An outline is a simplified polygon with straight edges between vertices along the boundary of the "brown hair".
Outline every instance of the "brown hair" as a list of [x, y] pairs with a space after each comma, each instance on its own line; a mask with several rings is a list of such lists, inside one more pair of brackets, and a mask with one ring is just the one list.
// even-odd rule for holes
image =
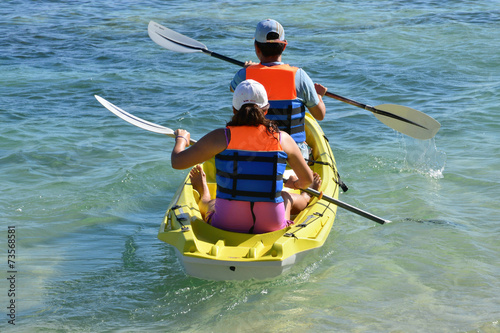
[[245, 104], [235, 113], [230, 121], [225, 126], [254, 126], [263, 125], [267, 128], [267, 132], [271, 134], [279, 132], [279, 130], [276, 123], [266, 118], [265, 114], [269, 106], [263, 108], [259, 108], [256, 104]]
[[[255, 43], [265, 57], [280, 55], [282, 54], [286, 46], [286, 43], [263, 43], [255, 41]], [[267, 36], [266, 35], [267, 40], [274, 40], [279, 39], [279, 34], [275, 32], [269, 32]]]

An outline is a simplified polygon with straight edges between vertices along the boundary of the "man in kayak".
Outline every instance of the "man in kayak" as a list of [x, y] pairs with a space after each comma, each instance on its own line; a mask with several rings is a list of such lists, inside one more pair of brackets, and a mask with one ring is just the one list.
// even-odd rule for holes
[[281, 24], [275, 20], [267, 19], [258, 23], [255, 33], [255, 52], [261, 63], [246, 62], [246, 66], [236, 73], [231, 83], [230, 88], [232, 92], [241, 81], [248, 79], [253, 79], [263, 84], [267, 91], [270, 107], [266, 117], [277, 122], [280, 130], [285, 131], [296, 141], [304, 157], [309, 158], [309, 150], [305, 142], [305, 113], [307, 108], [316, 120], [324, 120], [326, 109], [322, 98], [328, 89], [320, 84], [314, 84], [305, 71], [300, 68], [291, 66], [282, 62], [282, 54], [287, 45], [284, 30]]
[[[296, 189], [312, 186], [319, 188], [321, 180], [318, 174], [314, 174], [307, 165], [297, 145], [290, 135], [278, 129], [274, 123], [265, 118], [269, 105], [264, 86], [253, 80], [245, 80], [236, 87], [233, 98], [233, 117], [226, 127], [215, 130], [207, 134], [189, 148], [185, 149], [190, 141], [190, 133], [182, 129], [175, 130], [176, 142], [172, 152], [171, 161], [173, 169], [183, 169], [197, 165], [189, 172], [193, 187], [200, 193], [199, 207], [205, 221], [220, 229], [245, 233], [263, 233], [279, 230], [291, 224], [290, 215], [298, 212], [306, 207], [310, 199], [309, 193], [298, 194], [282, 191], [283, 186]], [[199, 164], [215, 156], [217, 190], [216, 199], [212, 200], [208, 189], [204, 172]], [[283, 175], [287, 162], [295, 173], [283, 184]]]

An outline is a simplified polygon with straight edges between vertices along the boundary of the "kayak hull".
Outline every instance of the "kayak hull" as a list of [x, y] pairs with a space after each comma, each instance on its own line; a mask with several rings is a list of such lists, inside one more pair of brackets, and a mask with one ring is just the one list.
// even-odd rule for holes
[[178, 251], [176, 251], [179, 259], [182, 263], [186, 274], [192, 276], [208, 280], [247, 280], [249, 277], [260, 280], [273, 278], [281, 275], [289, 270], [295, 263], [300, 261], [306, 254], [306, 252], [295, 254], [281, 261], [277, 261], [257, 262], [253, 261], [249, 262], [238, 262], [222, 260], [216, 260], [184, 256]]

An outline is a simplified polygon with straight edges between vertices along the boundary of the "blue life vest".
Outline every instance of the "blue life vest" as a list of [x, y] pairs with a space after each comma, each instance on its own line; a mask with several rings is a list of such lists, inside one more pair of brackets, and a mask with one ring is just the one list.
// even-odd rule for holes
[[270, 107], [266, 117], [267, 118], [276, 122], [279, 129], [286, 132], [298, 143], [306, 141], [305, 124], [305, 108], [302, 102], [297, 100], [288, 100], [286, 101], [269, 101]]
[[216, 198], [254, 202], [272, 202], [276, 203], [283, 202], [281, 194], [283, 187], [283, 174], [286, 168], [287, 155], [283, 150], [279, 141], [279, 133], [269, 134], [265, 126], [243, 126], [227, 127], [231, 132], [231, 139], [227, 149], [215, 156], [217, 191]]

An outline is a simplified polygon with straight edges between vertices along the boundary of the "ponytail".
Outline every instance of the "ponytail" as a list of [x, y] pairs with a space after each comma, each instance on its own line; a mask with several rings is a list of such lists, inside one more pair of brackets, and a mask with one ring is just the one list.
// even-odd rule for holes
[[269, 134], [280, 132], [276, 124], [276, 123], [266, 118], [265, 115], [267, 108], [260, 108], [255, 104], [244, 104], [240, 109], [236, 111], [231, 120], [225, 126], [253, 126], [264, 125], [267, 129]]

